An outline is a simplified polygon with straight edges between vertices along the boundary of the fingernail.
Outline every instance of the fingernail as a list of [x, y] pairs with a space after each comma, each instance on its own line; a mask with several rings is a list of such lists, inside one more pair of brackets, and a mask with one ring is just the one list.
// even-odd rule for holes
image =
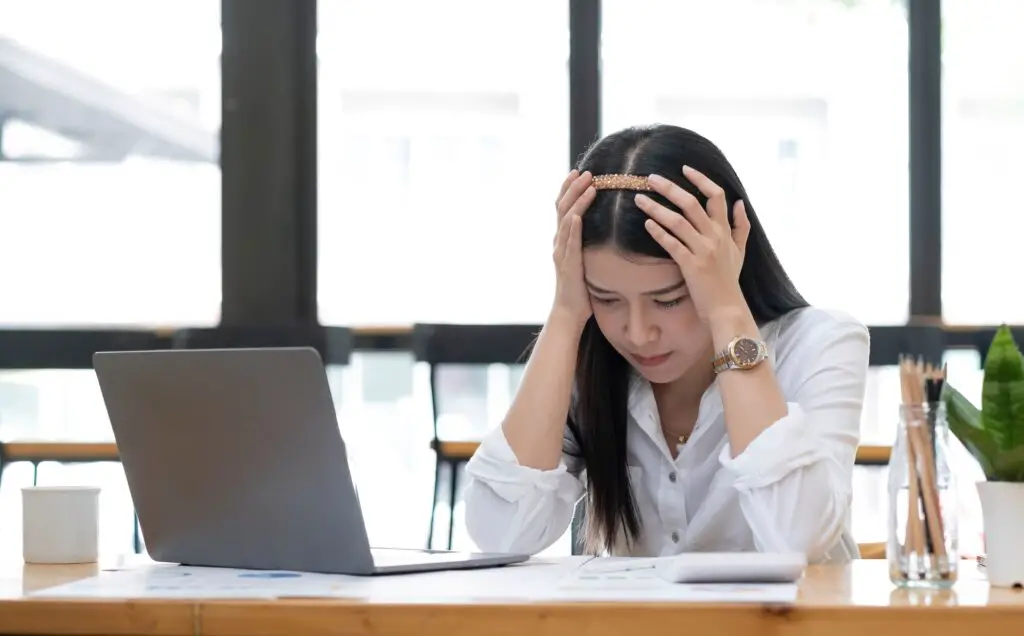
[[587, 196], [596, 194], [596, 190], [593, 186], [589, 186], [586, 191]]
[[639, 193], [634, 196], [635, 204], [641, 205], [647, 203], [650, 199], [646, 195]]
[[682, 166], [682, 171], [684, 172], [691, 171], [695, 170], [693, 168], [687, 165]]
[[648, 181], [659, 182], [663, 182], [665, 181], [664, 177], [659, 176], [661, 175], [654, 174], [650, 174], [648, 177]]

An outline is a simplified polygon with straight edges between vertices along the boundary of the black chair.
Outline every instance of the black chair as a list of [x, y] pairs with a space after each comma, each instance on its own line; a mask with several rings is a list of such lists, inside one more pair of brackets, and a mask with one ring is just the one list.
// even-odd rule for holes
[[415, 361], [429, 364], [433, 425], [433, 437], [431, 445], [436, 457], [435, 480], [427, 547], [432, 549], [437, 505], [440, 498], [442, 469], [446, 467], [449, 479], [447, 496], [449, 510], [447, 548], [452, 549], [454, 530], [454, 507], [458, 498], [460, 473], [479, 445], [478, 440], [453, 440], [440, 438], [438, 424], [441, 414], [438, 375], [440, 365], [481, 365], [500, 364], [513, 365], [525, 363], [529, 347], [541, 329], [538, 325], [488, 325], [416, 324], [413, 329], [412, 344]]

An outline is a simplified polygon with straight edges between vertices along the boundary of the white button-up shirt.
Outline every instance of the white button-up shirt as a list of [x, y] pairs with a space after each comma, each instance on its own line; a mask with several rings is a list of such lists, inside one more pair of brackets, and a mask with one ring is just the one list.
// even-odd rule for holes
[[[620, 541], [612, 554], [636, 556], [663, 556], [689, 551], [795, 551], [805, 553], [811, 562], [844, 562], [859, 555], [850, 533], [852, 481], [869, 357], [868, 329], [848, 315], [809, 308], [798, 310], [760, 327], [789, 413], [759, 434], [736, 458], [730, 450], [717, 381], [703, 394], [694, 431], [674, 460], [662, 432], [658, 410], [650, 383], [634, 375], [628, 400], [627, 455], [628, 471], [639, 513], [641, 532], [631, 551]], [[466, 468], [469, 476], [465, 496], [467, 530], [480, 550], [536, 554], [550, 546], [566, 532], [586, 485], [586, 473], [567, 429], [560, 466], [547, 472], [519, 465], [499, 426], [484, 439]]]

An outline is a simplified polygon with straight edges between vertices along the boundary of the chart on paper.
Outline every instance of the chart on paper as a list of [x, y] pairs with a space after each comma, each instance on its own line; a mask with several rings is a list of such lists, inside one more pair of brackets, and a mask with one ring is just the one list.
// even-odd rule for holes
[[791, 603], [796, 601], [798, 590], [796, 584], [740, 584], [726, 583], [704, 584], [686, 584], [670, 583], [659, 576], [654, 568], [642, 567], [618, 571], [602, 568], [589, 569], [583, 566], [561, 581], [557, 595], [564, 600], [586, 600], [655, 601], [737, 603], [763, 603], [768, 604]]
[[34, 592], [33, 596], [59, 597], [118, 598], [276, 598], [283, 596], [333, 596], [343, 592], [348, 577], [285, 571], [262, 571], [176, 566], [162, 566], [144, 568], [101, 572], [97, 576]]

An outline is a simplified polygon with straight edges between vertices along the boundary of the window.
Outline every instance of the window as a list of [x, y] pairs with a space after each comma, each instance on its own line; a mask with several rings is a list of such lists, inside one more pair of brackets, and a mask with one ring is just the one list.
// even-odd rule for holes
[[943, 9], [942, 211], [943, 305], [946, 322], [958, 324], [1024, 323], [1024, 306], [1015, 290], [1004, 292], [999, 288], [1007, 272], [1015, 272], [1019, 266], [1017, 239], [1024, 228], [1018, 202], [1009, 193], [1024, 166], [1024, 88], [1018, 80], [1024, 70], [1024, 45], [1020, 41], [1017, 27], [1024, 19], [1024, 4], [994, 0], [944, 0]]
[[[435, 456], [430, 444], [433, 434], [429, 365], [415, 362], [410, 354], [402, 352], [355, 353], [346, 367], [328, 367], [328, 375], [354, 481], [358, 490], [371, 544], [415, 548], [426, 546], [434, 488]], [[500, 421], [518, 384], [521, 368], [502, 365], [478, 366], [444, 366], [439, 367], [438, 385], [442, 440], [477, 441]], [[442, 488], [434, 524], [436, 545], [441, 545], [448, 532], [447, 471], [441, 471]], [[464, 502], [460, 496], [455, 508], [454, 548], [478, 550], [467, 534], [464, 519]], [[571, 548], [568, 531], [546, 554], [570, 554]], [[460, 483], [464, 488], [466, 480], [463, 472]]]
[[[101, 442], [114, 440], [95, 374], [90, 370], [42, 370], [8, 371], [0, 370], [0, 442], [46, 440]], [[91, 485], [100, 487], [100, 525], [101, 553], [108, 556], [120, 555], [133, 550], [133, 507], [121, 465], [106, 462], [63, 465], [45, 461], [38, 468], [38, 484], [43, 485]], [[21, 556], [21, 488], [33, 484], [33, 466], [26, 461], [7, 464], [0, 478], [0, 560]]]
[[908, 234], [907, 24], [903, 3], [890, 0], [723, 0], [606, 0], [603, 4], [603, 134], [631, 125], [665, 122], [694, 129], [718, 145], [734, 165], [779, 256], [802, 293], [812, 304], [848, 311], [869, 324], [902, 324], [908, 316]]
[[565, 1], [536, 0], [499, 6], [465, 0], [430, 2], [321, 0], [319, 17], [320, 85], [319, 302], [321, 322], [332, 324], [396, 324], [433, 321], [476, 322], [540, 322], [546, 314], [555, 287], [550, 257], [554, 226], [553, 200], [568, 168], [568, 9]]
[[98, 0], [80, 3], [51, 0], [10, 0], [0, 3], [0, 271], [4, 272], [0, 325], [128, 324], [161, 326], [214, 324], [218, 321], [220, 298], [220, 181], [217, 140], [220, 117], [219, 54], [220, 50], [219, 3], [215, 0], [160, 1]]

